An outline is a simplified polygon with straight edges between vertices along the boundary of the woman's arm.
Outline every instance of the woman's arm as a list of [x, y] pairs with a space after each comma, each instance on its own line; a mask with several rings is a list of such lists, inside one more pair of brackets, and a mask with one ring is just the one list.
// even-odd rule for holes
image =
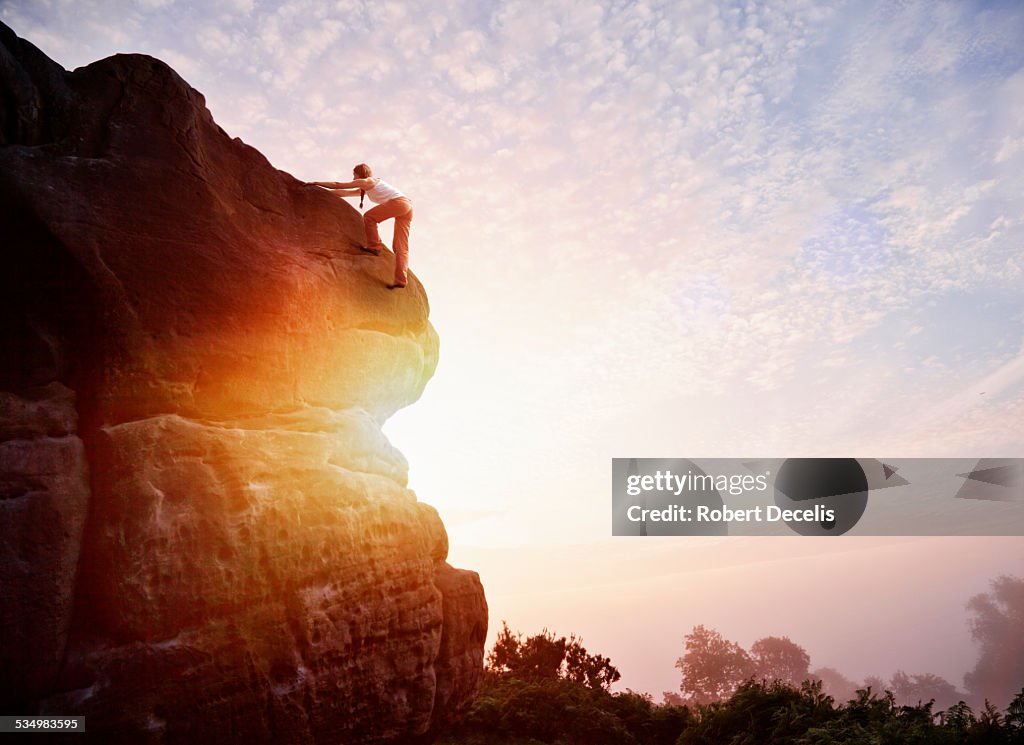
[[343, 197], [356, 197], [360, 196], [360, 189], [347, 189], [342, 187], [346, 186], [342, 183], [336, 182], [307, 182], [311, 185], [314, 185], [322, 187], [332, 191], [337, 195]]
[[356, 179], [346, 182], [310, 182], [317, 185], [328, 186], [328, 188], [341, 189], [350, 189], [369, 190], [375, 187], [378, 180], [377, 178], [366, 178]]

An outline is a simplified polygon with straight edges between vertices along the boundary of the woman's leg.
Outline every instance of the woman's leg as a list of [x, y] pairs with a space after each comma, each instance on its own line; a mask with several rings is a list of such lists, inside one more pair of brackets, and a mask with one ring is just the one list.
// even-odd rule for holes
[[387, 208], [390, 202], [383, 204], [376, 206], [364, 213], [363, 218], [364, 226], [367, 239], [367, 246], [371, 249], [378, 251], [384, 246], [379, 236], [378, 224], [384, 220], [394, 216]]
[[408, 248], [408, 241], [413, 211], [411, 203], [407, 198], [401, 197], [386, 202], [371, 209], [364, 214], [364, 224], [370, 248], [378, 250], [384, 245], [379, 239], [378, 224], [384, 220], [394, 218], [395, 224], [393, 247], [396, 256], [394, 285], [403, 286], [407, 284]]
[[394, 284], [402, 286], [406, 285], [408, 281], [407, 270], [408, 265], [409, 237], [413, 212], [411, 201], [397, 199], [392, 202], [404, 201], [407, 206], [407, 210], [395, 216], [393, 247], [396, 256], [395, 267]]

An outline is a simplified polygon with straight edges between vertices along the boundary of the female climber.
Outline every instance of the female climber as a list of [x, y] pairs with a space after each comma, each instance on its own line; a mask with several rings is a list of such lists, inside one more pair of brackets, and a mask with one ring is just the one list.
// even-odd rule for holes
[[372, 176], [371, 168], [366, 164], [359, 164], [353, 168], [353, 180], [348, 182], [309, 182], [314, 185], [328, 189], [343, 197], [360, 197], [360, 209], [362, 209], [364, 195], [377, 205], [363, 215], [365, 230], [369, 245], [360, 249], [371, 254], [379, 256], [384, 245], [379, 236], [378, 223], [391, 218], [395, 219], [393, 247], [396, 258], [394, 280], [388, 289], [398, 289], [406, 287], [408, 280], [407, 274], [408, 260], [408, 241], [413, 212], [411, 201], [400, 191], [378, 178]]

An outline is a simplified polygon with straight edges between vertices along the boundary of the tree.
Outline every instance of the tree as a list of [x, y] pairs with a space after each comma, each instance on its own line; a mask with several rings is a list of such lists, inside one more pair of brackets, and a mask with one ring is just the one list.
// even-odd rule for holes
[[983, 710], [979, 713], [977, 724], [971, 730], [971, 738], [974, 742], [998, 744], [1007, 742], [1004, 726], [1004, 718], [997, 707], [986, 700]]
[[488, 657], [489, 666], [496, 672], [508, 672], [526, 679], [554, 679], [560, 677], [562, 666], [566, 652], [567, 640], [563, 636], [560, 640], [545, 628], [541, 633], [524, 640], [521, 632], [512, 633], [504, 620], [502, 628]]
[[865, 678], [861, 687], [863, 689], [869, 690], [874, 695], [882, 695], [888, 686], [883, 678], [876, 675], [870, 675]]
[[471, 708], [460, 721], [453, 723], [445, 744], [490, 745], [506, 742], [569, 745], [674, 745], [693, 717], [686, 706], [655, 705], [650, 695], [627, 690], [623, 693], [611, 693], [609, 687], [620, 678], [618, 671], [606, 656], [588, 653], [579, 637], [557, 635], [544, 628], [541, 633], [526, 637], [520, 632], [512, 632], [504, 620], [495, 642], [489, 653], [479, 693]]
[[621, 676], [619, 672], [611, 663], [610, 658], [595, 654], [589, 654], [582, 644], [582, 639], [570, 634], [565, 655], [565, 667], [564, 676], [567, 680], [584, 685], [590, 688], [608, 690], [613, 683], [619, 680]]
[[[857, 685], [834, 668], [824, 667], [814, 670], [810, 675], [811, 680], [821, 681], [824, 691], [834, 698], [838, 702], [845, 702], [854, 699], [857, 694]], [[872, 691], [873, 694], [881, 694], [882, 690]]]
[[684, 706], [686, 702], [680, 694], [672, 691], [663, 691], [662, 705], [667, 706]]
[[755, 674], [754, 662], [742, 647], [735, 643], [724, 639], [718, 632], [698, 625], [685, 638], [685, 654], [676, 661], [676, 667], [682, 671], [681, 691], [685, 700], [694, 703], [703, 704], [724, 699], [732, 695], [743, 682]]
[[488, 657], [488, 667], [495, 673], [508, 673], [527, 680], [546, 680], [563, 679], [595, 689], [608, 690], [621, 676], [608, 657], [589, 654], [582, 644], [582, 639], [574, 635], [558, 637], [544, 628], [542, 632], [524, 639], [521, 632], [512, 633], [505, 620]]
[[1024, 613], [1024, 579], [1003, 575], [990, 582], [990, 591], [972, 597], [967, 604], [968, 611], [974, 616], [968, 621], [972, 636], [980, 647], [980, 656], [974, 670], [965, 675], [965, 685], [976, 702], [989, 700], [1001, 703], [1006, 701], [1024, 686]]
[[902, 671], [898, 671], [893, 675], [890, 686], [898, 704], [912, 706], [933, 701], [936, 709], [940, 710], [949, 708], [964, 698], [963, 694], [957, 690], [955, 686], [939, 676], [931, 674], [908, 675]]
[[755, 676], [769, 682], [777, 681], [797, 688], [803, 681], [808, 679], [810, 658], [806, 651], [787, 637], [766, 637], [754, 642], [751, 648], [751, 653], [755, 666]]
[[1024, 734], [1024, 687], [1011, 702], [1007, 709], [1006, 721], [1008, 728], [1012, 731]]
[[977, 720], [970, 706], [965, 701], [961, 701], [940, 713], [939, 717], [944, 727], [957, 734], [964, 734], [970, 731], [976, 724]]

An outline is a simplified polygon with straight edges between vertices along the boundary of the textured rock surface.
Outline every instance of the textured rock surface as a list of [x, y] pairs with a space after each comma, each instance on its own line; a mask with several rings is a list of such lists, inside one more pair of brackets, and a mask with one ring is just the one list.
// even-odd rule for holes
[[337, 743], [425, 741], [471, 702], [480, 680], [487, 610], [477, 575], [447, 565], [447, 537], [438, 515], [406, 489], [407, 463], [379, 431], [386, 416], [417, 399], [436, 365], [437, 345], [422, 287], [415, 280], [404, 293], [387, 292], [392, 257], [374, 259], [354, 249], [364, 238], [358, 212], [324, 191], [303, 185], [216, 126], [199, 95], [162, 62], [141, 55], [119, 55], [68, 73], [0, 24], [0, 304], [0, 575], [5, 601], [0, 610], [0, 709], [83, 715], [104, 741]]

